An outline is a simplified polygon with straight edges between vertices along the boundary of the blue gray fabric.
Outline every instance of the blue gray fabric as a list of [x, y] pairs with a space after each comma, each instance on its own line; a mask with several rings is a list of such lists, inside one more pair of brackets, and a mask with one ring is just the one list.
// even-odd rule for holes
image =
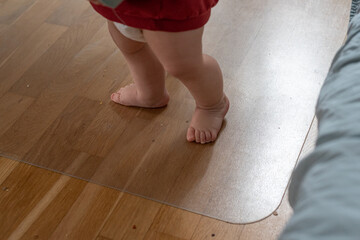
[[357, 14], [350, 23], [347, 40], [343, 47], [338, 51], [333, 61], [329, 72], [321, 91], [316, 108], [316, 113], [318, 120], [319, 133], [315, 150], [300, 162], [293, 174], [292, 180], [289, 190], [289, 201], [294, 210], [294, 214], [279, 239], [282, 240], [360, 240], [360, 234], [360, 14]]
[[355, 15], [359, 9], [360, 4], [360, 0], [353, 0], [352, 2], [350, 16], [350, 22]]

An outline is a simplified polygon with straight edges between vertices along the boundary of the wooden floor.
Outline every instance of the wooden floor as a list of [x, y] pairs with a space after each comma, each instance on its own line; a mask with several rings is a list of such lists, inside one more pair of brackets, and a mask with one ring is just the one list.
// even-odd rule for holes
[[[247, 225], [233, 225], [121, 192], [116, 190], [97, 185], [5, 158], [0, 158], [0, 239], [100, 239], [172, 239], [176, 240], [227, 239], [246, 239], [251, 240], [276, 239], [291, 214], [291, 210], [285, 198], [282, 204], [275, 214], [260, 222]], [[107, 56], [115, 50], [113, 43], [102, 38], [100, 34], [106, 34], [106, 28], [101, 21], [90, 19], [94, 24], [90, 30], [75, 29], [71, 38], [64, 38], [59, 46], [68, 46], [68, 41], [80, 42], [77, 44], [69, 44], [70, 50], [59, 49], [51, 50], [52, 46], [73, 23], [80, 21], [79, 16], [89, 10], [88, 5], [85, 1], [64, 0], [0, 0], [0, 79], [6, 77], [7, 81], [0, 81], [0, 91], [6, 111], [0, 109], [0, 113], [7, 116], [0, 124], [0, 135], [6, 133], [9, 128], [9, 123], [16, 119], [35, 101], [35, 97], [40, 96], [47, 80], [53, 77], [42, 70], [47, 69], [53, 74], [59, 73], [74, 56], [69, 54], [81, 50], [84, 42], [91, 38], [93, 42], [88, 51], [99, 51], [99, 57], [90, 61], [90, 65], [99, 64]], [[316, 133], [316, 126], [314, 122], [302, 152], [302, 156], [312, 148]], [[19, 148], [22, 155], [30, 148], [31, 134], [22, 146], [8, 145], [9, 148]], [[29, 78], [37, 79], [37, 86], [27, 84], [27, 78], [22, 77], [26, 71]], [[55, 60], [56, 66], [46, 62], [34, 64], [45, 55], [44, 59]], [[93, 72], [77, 75], [83, 83]], [[49, 115], [49, 120], [55, 116], [51, 109], [38, 109]], [[95, 86], [87, 92], [96, 97], [96, 90], [102, 86]], [[15, 103], [21, 106], [11, 111], [9, 107]], [[76, 61], [81, 62], [86, 55], [79, 55]], [[340, 5], [341, 1], [332, 0], [333, 6]], [[80, 73], [82, 69], [72, 70], [71, 74]], [[25, 92], [29, 88], [36, 89], [30, 94]], [[64, 101], [70, 101], [70, 96], [65, 96]], [[23, 136], [14, 129], [19, 139]], [[80, 84], [77, 88], [77, 92], [82, 90]], [[26, 125], [18, 125], [19, 129], [26, 127]], [[56, 89], [50, 93], [57, 95]], [[26, 117], [34, 119], [34, 114]], [[84, 33], [77, 35], [77, 31]]]
[[[145, 239], [152, 240], [203, 240], [208, 239], [231, 240], [276, 240], [292, 213], [287, 200], [286, 194], [281, 205], [273, 215], [259, 222], [247, 225], [234, 225], [164, 205], [138, 197], [39, 168], [5, 158], [0, 158], [0, 234], [3, 239], [85, 239], [108, 240], [116, 239], [137, 240]], [[304, 156], [313, 149], [317, 131], [315, 120], [309, 132], [300, 157]]]

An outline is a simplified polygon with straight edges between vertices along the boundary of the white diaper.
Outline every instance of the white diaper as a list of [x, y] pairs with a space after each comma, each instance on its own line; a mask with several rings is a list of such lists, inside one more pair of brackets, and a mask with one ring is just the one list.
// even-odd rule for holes
[[113, 22], [115, 26], [122, 34], [128, 38], [133, 40], [135, 41], [142, 42], [146, 42], [145, 38], [144, 38], [142, 29], [134, 28], [135, 27], [130, 27], [126, 25], [117, 22]]

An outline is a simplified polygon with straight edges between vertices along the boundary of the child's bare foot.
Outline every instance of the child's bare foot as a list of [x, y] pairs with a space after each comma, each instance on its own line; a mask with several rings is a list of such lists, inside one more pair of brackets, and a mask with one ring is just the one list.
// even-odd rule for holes
[[168, 104], [169, 98], [169, 94], [165, 91], [164, 95], [154, 98], [147, 98], [139, 94], [139, 93], [136, 88], [135, 84], [130, 84], [116, 92], [111, 95], [111, 100], [119, 104], [127, 106], [133, 106], [147, 108], [157, 108], [164, 107]]
[[215, 141], [221, 128], [223, 121], [225, 116], [228, 111], [230, 103], [228, 99], [225, 94], [221, 102], [215, 106], [211, 108], [205, 108], [207, 109], [196, 107], [196, 108], [194, 113], [189, 127], [187, 133], [187, 140], [190, 142], [195, 141], [199, 143], [203, 144]]

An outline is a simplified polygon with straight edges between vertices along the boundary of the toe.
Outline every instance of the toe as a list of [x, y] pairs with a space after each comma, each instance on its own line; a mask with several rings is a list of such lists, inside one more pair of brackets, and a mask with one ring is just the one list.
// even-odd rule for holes
[[211, 142], [212, 138], [211, 135], [212, 134], [208, 131], [205, 132], [206, 139], [206, 143]]
[[189, 127], [187, 133], [187, 139], [190, 143], [191, 142], [195, 141], [195, 129], [193, 127]]
[[205, 132], [201, 131], [200, 136], [200, 138], [201, 144], [205, 144], [206, 142], [206, 137]]
[[120, 103], [120, 94], [118, 93], [113, 93], [111, 96], [111, 100], [117, 103]]
[[195, 130], [195, 135], [196, 141], [198, 144], [201, 140], [200, 139], [200, 131], [199, 130]]
[[218, 133], [217, 131], [211, 131], [211, 141], [215, 141], [217, 137]]

